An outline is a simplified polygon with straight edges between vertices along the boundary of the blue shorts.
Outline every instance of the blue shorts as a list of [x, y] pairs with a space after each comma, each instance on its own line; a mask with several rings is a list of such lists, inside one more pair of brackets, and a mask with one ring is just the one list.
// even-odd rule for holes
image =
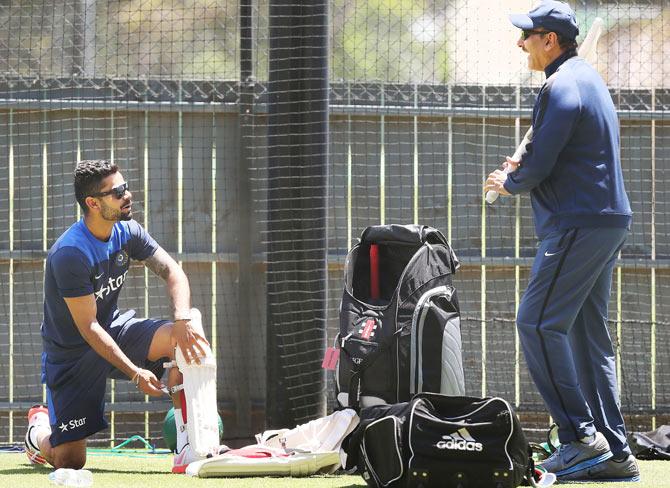
[[[109, 426], [104, 417], [106, 385], [107, 378], [127, 379], [124, 374], [88, 347], [85, 352], [65, 362], [50, 362], [47, 354], [43, 354], [42, 363], [43, 378], [46, 385], [48, 407], [52, 432], [50, 442], [53, 447], [63, 443], [86, 438]], [[109, 334], [133, 363], [151, 371], [160, 379], [164, 374], [163, 363], [168, 358], [162, 358], [156, 361], [148, 361], [147, 356], [152, 339], [159, 328], [171, 321], [152, 319], [135, 319], [135, 310], [131, 310], [115, 318], [108, 330]]]

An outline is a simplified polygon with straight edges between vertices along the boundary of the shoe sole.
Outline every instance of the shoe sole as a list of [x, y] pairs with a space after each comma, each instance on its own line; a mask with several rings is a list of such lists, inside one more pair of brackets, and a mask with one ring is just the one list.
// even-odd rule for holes
[[47, 464], [47, 461], [40, 455], [35, 453], [29, 454], [27, 450], [26, 453], [28, 459], [31, 464], [38, 466], [43, 466]]
[[558, 477], [564, 476], [569, 474], [589, 468], [601, 463], [611, 458], [613, 455], [611, 451], [608, 452], [596, 457], [582, 461], [570, 467], [560, 471], [553, 473]]
[[641, 480], [641, 477], [638, 475], [635, 476], [627, 478], [594, 478], [589, 481], [593, 482], [637, 482]]
[[641, 481], [641, 477], [638, 474], [637, 476], [625, 478], [589, 478], [570, 480], [559, 480], [561, 484], [567, 484], [598, 483], [623, 482], [637, 482]]

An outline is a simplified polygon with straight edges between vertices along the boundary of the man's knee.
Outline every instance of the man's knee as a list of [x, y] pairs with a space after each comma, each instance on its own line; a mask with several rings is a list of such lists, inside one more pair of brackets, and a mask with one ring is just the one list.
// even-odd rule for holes
[[86, 462], [86, 452], [85, 447], [82, 449], [78, 448], [62, 449], [55, 449], [53, 453], [53, 465], [56, 469], [61, 468], [82, 469]]
[[519, 307], [517, 314], [516, 321], [517, 328], [520, 335], [524, 335], [535, 330], [537, 325], [537, 314], [530, 310], [529, 307], [524, 307], [523, 305]]
[[172, 337], [173, 323], [165, 323], [157, 329], [150, 344], [147, 359], [154, 361], [166, 357], [170, 359], [174, 359], [174, 347], [172, 344]]

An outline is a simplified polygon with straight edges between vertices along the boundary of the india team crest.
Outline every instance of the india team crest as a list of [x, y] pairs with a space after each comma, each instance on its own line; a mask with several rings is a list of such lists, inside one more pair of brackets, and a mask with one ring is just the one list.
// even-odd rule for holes
[[129, 258], [128, 259], [128, 254], [122, 249], [117, 255], [115, 261], [117, 265], [121, 267], [125, 266], [128, 262]]

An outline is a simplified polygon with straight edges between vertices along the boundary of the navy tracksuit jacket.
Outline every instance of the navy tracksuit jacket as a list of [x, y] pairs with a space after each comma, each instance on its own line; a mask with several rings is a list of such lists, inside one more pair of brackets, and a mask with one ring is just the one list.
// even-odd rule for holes
[[527, 287], [518, 311], [517, 324], [526, 360], [532, 376], [552, 416], [559, 425], [559, 437], [563, 444], [600, 431], [605, 435], [614, 454], [629, 453], [617, 389], [615, 359], [607, 324], [607, 316], [612, 274], [618, 252], [626, 238], [632, 214], [624, 187], [619, 154], [619, 125], [614, 105], [606, 86], [596, 71], [572, 50], [563, 54], [545, 69], [547, 80], [540, 90], [533, 112], [533, 136], [517, 170], [509, 174], [504, 186], [512, 194], [530, 191], [536, 229], [540, 242]]

